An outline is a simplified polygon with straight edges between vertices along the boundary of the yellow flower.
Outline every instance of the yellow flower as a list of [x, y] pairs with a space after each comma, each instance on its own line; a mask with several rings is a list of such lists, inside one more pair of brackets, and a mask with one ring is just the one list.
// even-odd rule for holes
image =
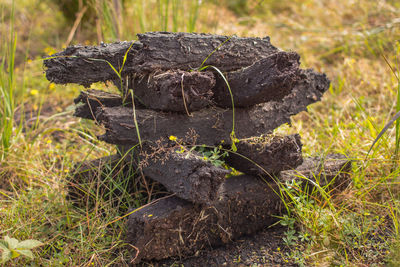
[[149, 214], [148, 217], [152, 217], [153, 215], [154, 214]]
[[44, 50], [44, 52], [48, 55], [54, 54], [56, 51], [54, 48], [50, 47], [46, 47]]
[[177, 139], [177, 137], [172, 135], [169, 137], [169, 140], [174, 141], [178, 140]]
[[47, 139], [46, 143], [49, 144], [53, 143], [52, 142], [52, 140], [51, 139]]
[[30, 90], [30, 95], [34, 96], [39, 94], [39, 91], [35, 89], [31, 89], [33, 90]]
[[48, 90], [54, 90], [55, 88], [55, 84], [54, 83], [50, 83], [48, 88], [50, 89]]

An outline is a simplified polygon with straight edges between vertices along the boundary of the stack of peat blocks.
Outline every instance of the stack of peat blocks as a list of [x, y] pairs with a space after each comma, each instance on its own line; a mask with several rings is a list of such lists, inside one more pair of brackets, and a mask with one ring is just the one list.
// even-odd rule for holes
[[[129, 156], [146, 177], [162, 184], [171, 194], [133, 212], [129, 217], [127, 231], [127, 241], [133, 245], [135, 261], [161, 259], [173, 256], [193, 255], [199, 250], [221, 245], [244, 235], [253, 234], [275, 222], [282, 209], [279, 187], [275, 181], [292, 180], [301, 175], [311, 179], [321, 177], [319, 182], [327, 184], [333, 179], [342, 184], [344, 177], [341, 173], [349, 168], [348, 161], [339, 155], [329, 155], [323, 160], [319, 158], [302, 159], [300, 135], [275, 136], [271, 135], [274, 129], [290, 121], [291, 116], [306, 110], [308, 105], [320, 100], [329, 87], [329, 81], [325, 75], [309, 69], [300, 69], [299, 55], [294, 52], [285, 52], [271, 45], [269, 38], [243, 38], [201, 34], [155, 32], [138, 35], [139, 42], [121, 42], [96, 46], [71, 46], [45, 60], [46, 76], [52, 82], [60, 84], [75, 83], [88, 87], [93, 83], [111, 81], [119, 88], [121, 95], [91, 89], [82, 92], [76, 100], [77, 105], [75, 115], [82, 118], [91, 119], [104, 126], [106, 133], [98, 137], [102, 141], [117, 145], [122, 156], [126, 151], [133, 151]], [[214, 165], [195, 149], [196, 145], [201, 145], [229, 150], [235, 147], [224, 159], [227, 164], [244, 174], [227, 178], [228, 172], [226, 168]]]

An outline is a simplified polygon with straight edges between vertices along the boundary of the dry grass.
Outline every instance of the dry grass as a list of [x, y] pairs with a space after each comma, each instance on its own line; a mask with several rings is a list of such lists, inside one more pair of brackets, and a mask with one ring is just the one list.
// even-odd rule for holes
[[[397, 82], [381, 55], [385, 55], [394, 65], [400, 60], [400, 4], [394, 1], [361, 0], [357, 1], [307, 0], [282, 1], [274, 0], [263, 1], [247, 0], [247, 11], [238, 15], [222, 4], [216, 9], [212, 0], [202, 4], [196, 26], [199, 31], [228, 35], [235, 34], [243, 36], [271, 36], [273, 44], [285, 50], [293, 50], [300, 53], [303, 67], [311, 67], [328, 75], [333, 85], [321, 102], [311, 106], [308, 112], [293, 117], [293, 128], [282, 128], [283, 132], [300, 132], [306, 155], [322, 155], [333, 152], [345, 153], [355, 160], [351, 185], [340, 194], [334, 196], [323, 206], [312, 203], [307, 198], [291, 203], [293, 217], [297, 222], [296, 237], [306, 234], [310, 237], [306, 242], [297, 243], [291, 253], [284, 256], [307, 265], [343, 265], [362, 266], [376, 264], [398, 266], [400, 251], [400, 207], [399, 164], [393, 160], [394, 148], [394, 132], [388, 132], [366, 160], [366, 154], [375, 137], [396, 111]], [[21, 96], [16, 113], [25, 110], [24, 131], [14, 138], [8, 158], [0, 163], [0, 236], [8, 235], [22, 240], [30, 238], [38, 239], [47, 245], [36, 251], [34, 264], [47, 266], [76, 265], [83, 266], [127, 263], [126, 246], [121, 240], [123, 229], [123, 220], [105, 227], [108, 223], [124, 214], [103, 199], [98, 198], [98, 208], [76, 208], [66, 197], [66, 178], [73, 169], [73, 165], [84, 157], [90, 159], [113, 153], [113, 148], [97, 141], [95, 137], [99, 130], [93, 124], [72, 118], [72, 100], [80, 88], [76, 86], [55, 86], [48, 83], [43, 76], [40, 59], [35, 57], [51, 50], [60, 50], [72, 25], [65, 25], [61, 13], [53, 11], [55, 4], [45, 1], [36, 9], [33, 1], [18, 1], [16, 11], [16, 30], [19, 36], [17, 80]], [[138, 1], [131, 5], [125, 0], [126, 8], [122, 10], [122, 21], [119, 25], [123, 39], [132, 39], [134, 34], [143, 31], [134, 14], [138, 15]], [[156, 1], [148, 1], [140, 16], [149, 23], [156, 13]], [[6, 32], [8, 1], [3, 6], [3, 23], [0, 29], [0, 34]], [[92, 33], [93, 39], [86, 40], [83, 28], [77, 37], [80, 42], [95, 43], [98, 35]], [[312, 228], [308, 214], [318, 214], [321, 223]], [[180, 30], [187, 30], [187, 17], [182, 17], [178, 23]], [[11, 265], [25, 265], [28, 261], [23, 258], [16, 258]], [[158, 24], [147, 24], [145, 30], [160, 30]], [[27, 52], [34, 61], [23, 61]], [[171, 16], [168, 30], [174, 30]], [[189, 8], [180, 2], [184, 13]], [[102, 37], [112, 40], [110, 35]], [[94, 86], [104, 88], [103, 84]]]

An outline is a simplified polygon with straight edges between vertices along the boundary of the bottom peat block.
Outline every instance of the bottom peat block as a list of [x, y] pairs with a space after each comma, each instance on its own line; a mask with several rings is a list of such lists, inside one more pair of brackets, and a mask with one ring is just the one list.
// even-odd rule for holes
[[[134, 248], [133, 254], [135, 263], [144, 260], [157, 260], [174, 256], [180, 256], [193, 255], [198, 251], [227, 243], [243, 235], [252, 234], [272, 224], [277, 220], [275, 216], [282, 213], [282, 202], [280, 197], [278, 184], [272, 183], [267, 183], [253, 176], [242, 175], [229, 178], [222, 184], [218, 193], [218, 199], [210, 205], [197, 205], [173, 196], [162, 198], [147, 206], [132, 212], [128, 219], [127, 232], [127, 240]], [[344, 184], [350, 165], [347, 159], [337, 156], [328, 156], [322, 165], [320, 158], [309, 158], [293, 172], [284, 172], [282, 177], [277, 177], [282, 180], [299, 179], [303, 174], [307, 179], [315, 181], [315, 176], [322, 181], [329, 181], [333, 184]]]

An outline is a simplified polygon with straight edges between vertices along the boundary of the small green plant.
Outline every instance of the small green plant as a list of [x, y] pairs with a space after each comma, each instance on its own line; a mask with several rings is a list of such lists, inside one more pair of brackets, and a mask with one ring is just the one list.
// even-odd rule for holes
[[35, 258], [31, 250], [35, 248], [43, 245], [43, 243], [37, 240], [32, 240], [32, 239], [21, 241], [21, 242], [14, 238], [9, 238], [11, 237], [5, 235], [4, 240], [0, 240], [0, 250], [2, 250], [2, 263], [4, 263], [10, 260], [18, 257], [22, 255], [31, 259]]
[[228, 153], [227, 151], [223, 151], [222, 152], [221, 147], [208, 148], [205, 146], [198, 146], [195, 150], [203, 155], [203, 159], [211, 162], [213, 165], [218, 166], [223, 166], [225, 163], [226, 162], [222, 159], [228, 155]]

